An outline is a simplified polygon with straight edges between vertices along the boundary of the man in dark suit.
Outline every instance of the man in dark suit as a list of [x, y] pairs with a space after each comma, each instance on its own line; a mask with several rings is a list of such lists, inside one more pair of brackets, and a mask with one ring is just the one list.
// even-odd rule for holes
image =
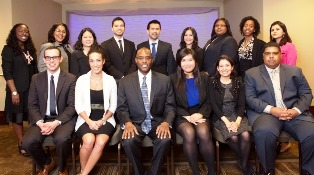
[[123, 37], [123, 35], [125, 31], [125, 24], [124, 20], [120, 17], [117, 17], [113, 19], [112, 24], [112, 30], [114, 34], [114, 36], [108, 40], [101, 43], [102, 48], [103, 47], [105, 55], [106, 62], [105, 67], [110, 75], [111, 75], [117, 80], [121, 79], [123, 77], [128, 74], [133, 72], [136, 71], [136, 66], [134, 61], [135, 53], [135, 46], [134, 42], [128, 40]]
[[176, 64], [172, 49], [172, 45], [169, 43], [159, 40], [159, 37], [161, 29], [161, 25], [159, 21], [157, 20], [153, 20], [148, 23], [147, 28], [147, 33], [149, 37], [149, 40], [142, 43], [137, 46], [138, 51], [141, 48], [145, 47], [151, 50], [152, 55], [154, 59], [153, 63], [152, 70], [166, 75], [170, 75], [176, 72]]
[[139, 70], [121, 79], [118, 90], [118, 100], [117, 115], [121, 125], [122, 140], [122, 144], [129, 160], [131, 161], [134, 167], [134, 174], [139, 175], [143, 175], [144, 171], [143, 164], [141, 160], [142, 156], [141, 147], [142, 142], [145, 136], [150, 137], [153, 141], [153, 155], [151, 172], [155, 175], [160, 173], [161, 168], [164, 158], [170, 149], [171, 139], [170, 126], [171, 128], [175, 115], [175, 100], [170, 78], [164, 75], [151, 70], [153, 59], [149, 49], [145, 48], [138, 49], [135, 61]]
[[314, 119], [312, 115], [309, 111], [309, 107], [313, 98], [311, 89], [300, 68], [286, 65], [280, 64], [281, 56], [280, 46], [274, 42], [270, 42], [265, 45], [263, 54], [264, 64], [248, 70], [245, 75], [246, 85], [246, 99], [248, 107], [247, 112], [248, 118], [252, 128], [254, 136], [257, 153], [261, 162], [263, 169], [261, 173], [266, 174], [274, 174], [275, 166], [277, 139], [283, 129], [287, 132], [301, 144], [303, 174], [314, 174]]
[[61, 51], [56, 46], [51, 46], [46, 49], [44, 53], [44, 61], [47, 67], [47, 71], [39, 73], [33, 76], [32, 79], [29, 91], [28, 106], [29, 110], [30, 126], [23, 138], [23, 147], [31, 156], [41, 170], [38, 175], [48, 175], [55, 165], [54, 161], [50, 156], [46, 154], [42, 147], [42, 142], [46, 136], [51, 135], [56, 146], [56, 150], [58, 158], [59, 175], [67, 175], [68, 173], [66, 166], [67, 157], [71, 151], [71, 136], [74, 130], [76, 119], [76, 114], [74, 105], [75, 89], [76, 77], [73, 75], [60, 70], [60, 64], [62, 61]]

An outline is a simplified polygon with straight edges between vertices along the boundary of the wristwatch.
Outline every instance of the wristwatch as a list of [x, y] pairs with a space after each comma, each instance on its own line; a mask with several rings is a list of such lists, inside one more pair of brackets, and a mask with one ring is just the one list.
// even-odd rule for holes
[[18, 95], [17, 91], [13, 91], [12, 94], [13, 95], [15, 96]]

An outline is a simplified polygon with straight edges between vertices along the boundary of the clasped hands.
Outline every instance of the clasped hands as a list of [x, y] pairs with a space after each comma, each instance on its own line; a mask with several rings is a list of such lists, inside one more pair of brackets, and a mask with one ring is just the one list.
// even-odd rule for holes
[[197, 123], [202, 123], [206, 121], [206, 119], [204, 119], [202, 114], [198, 113], [195, 113], [190, 116], [182, 116], [189, 121], [191, 123], [195, 125], [197, 125]]
[[288, 109], [284, 108], [272, 107], [270, 111], [271, 114], [276, 117], [280, 119], [278, 120], [282, 120], [289, 121], [291, 120], [300, 114], [294, 109]]
[[98, 120], [95, 121], [90, 119], [86, 122], [91, 130], [97, 130], [103, 125], [104, 121], [100, 120], [102, 119]]
[[41, 134], [44, 135], [49, 135], [53, 133], [55, 129], [59, 124], [58, 121], [54, 120], [56, 121], [47, 122], [43, 123], [43, 122], [38, 124], [38, 125], [41, 130]]

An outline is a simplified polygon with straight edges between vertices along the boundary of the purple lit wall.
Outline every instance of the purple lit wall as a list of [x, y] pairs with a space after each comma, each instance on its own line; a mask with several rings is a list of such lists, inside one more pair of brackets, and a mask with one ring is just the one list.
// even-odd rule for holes
[[[183, 29], [189, 26], [195, 28], [198, 34], [199, 42], [199, 46], [203, 47], [206, 42], [210, 37], [211, 32], [213, 23], [218, 17], [218, 10], [214, 10], [209, 12], [201, 14], [173, 15], [148, 15], [126, 16], [121, 16], [124, 20], [126, 24], [126, 30], [124, 36], [127, 39], [133, 41], [136, 45], [144, 41], [148, 40], [146, 29], [147, 23], [151, 20], [156, 19], [161, 22], [161, 34], [159, 38], [164, 41], [168, 42], [172, 44], [174, 53], [175, 53], [179, 47], [180, 39]], [[92, 28], [96, 34], [98, 43], [100, 43], [112, 37], [111, 25], [112, 19], [117, 16], [86, 16], [70, 13], [68, 22], [70, 33], [70, 44], [73, 45], [77, 40], [78, 35], [81, 30], [86, 27]]]

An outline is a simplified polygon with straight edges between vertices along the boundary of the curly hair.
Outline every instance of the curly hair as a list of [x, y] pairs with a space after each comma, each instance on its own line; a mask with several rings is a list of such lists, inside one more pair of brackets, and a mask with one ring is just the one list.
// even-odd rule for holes
[[[6, 44], [13, 49], [13, 52], [15, 56], [22, 54], [23, 50], [20, 47], [18, 43], [18, 40], [16, 36], [16, 31], [18, 27], [22, 25], [26, 26], [29, 31], [29, 27], [26, 24], [22, 23], [17, 23], [19, 24], [15, 24], [12, 29], [11, 29], [9, 34], [6, 40]], [[28, 38], [24, 43], [24, 50], [28, 50], [31, 55], [36, 54], [36, 50], [33, 42], [31, 36], [30, 32]]]
[[220, 18], [216, 19], [213, 25], [212, 29], [211, 38], [212, 38], [216, 37], [215, 26], [218, 21], [223, 21], [225, 23], [227, 30], [225, 34], [223, 35], [228, 36], [233, 36], [231, 30], [230, 25], [228, 20], [224, 18]]
[[105, 56], [103, 48], [99, 45], [94, 45], [96, 46], [92, 46], [88, 53], [88, 57], [91, 55], [89, 54], [96, 53], [100, 54], [103, 60], [105, 60]]
[[85, 32], [90, 32], [92, 35], [94, 40], [92, 46], [90, 47], [94, 47], [98, 45], [96, 35], [92, 29], [90, 28], [84, 28], [84, 30], [83, 28], [78, 36], [78, 39], [74, 46], [75, 50], [83, 50], [82, 38]]
[[280, 46], [284, 45], [288, 42], [292, 43], [292, 40], [289, 35], [287, 29], [286, 25], [282, 22], [280, 21], [276, 21], [272, 23], [270, 27], [270, 41], [272, 41], [276, 42], [276, 40], [272, 38], [271, 34], [271, 30], [273, 26], [277, 25], [282, 29], [285, 34], [282, 37], [282, 38], [279, 43]]
[[66, 24], [62, 23], [57, 23], [53, 25], [48, 32], [48, 42], [54, 43], [56, 40], [55, 41], [54, 33], [56, 29], [58, 26], [62, 26], [64, 27], [66, 31], [66, 35], [62, 42], [62, 44], [70, 44], [68, 43], [69, 39], [69, 34], [70, 36], [69, 30]]
[[241, 21], [239, 26], [240, 28], [240, 32], [243, 36], [243, 29], [244, 25], [248, 20], [252, 20], [254, 23], [254, 30], [253, 34], [254, 36], [258, 36], [258, 35], [260, 32], [260, 25], [258, 21], [258, 20], [251, 16], [246, 16], [248, 17], [244, 17]]
[[184, 49], [185, 47], [186, 49], [186, 44], [184, 40], [185, 33], [189, 30], [191, 30], [192, 34], [194, 39], [193, 38], [192, 49], [195, 50], [197, 48], [198, 44], [198, 38], [196, 30], [192, 27], [186, 27], [183, 31], [181, 37], [180, 46], [180, 50]]

